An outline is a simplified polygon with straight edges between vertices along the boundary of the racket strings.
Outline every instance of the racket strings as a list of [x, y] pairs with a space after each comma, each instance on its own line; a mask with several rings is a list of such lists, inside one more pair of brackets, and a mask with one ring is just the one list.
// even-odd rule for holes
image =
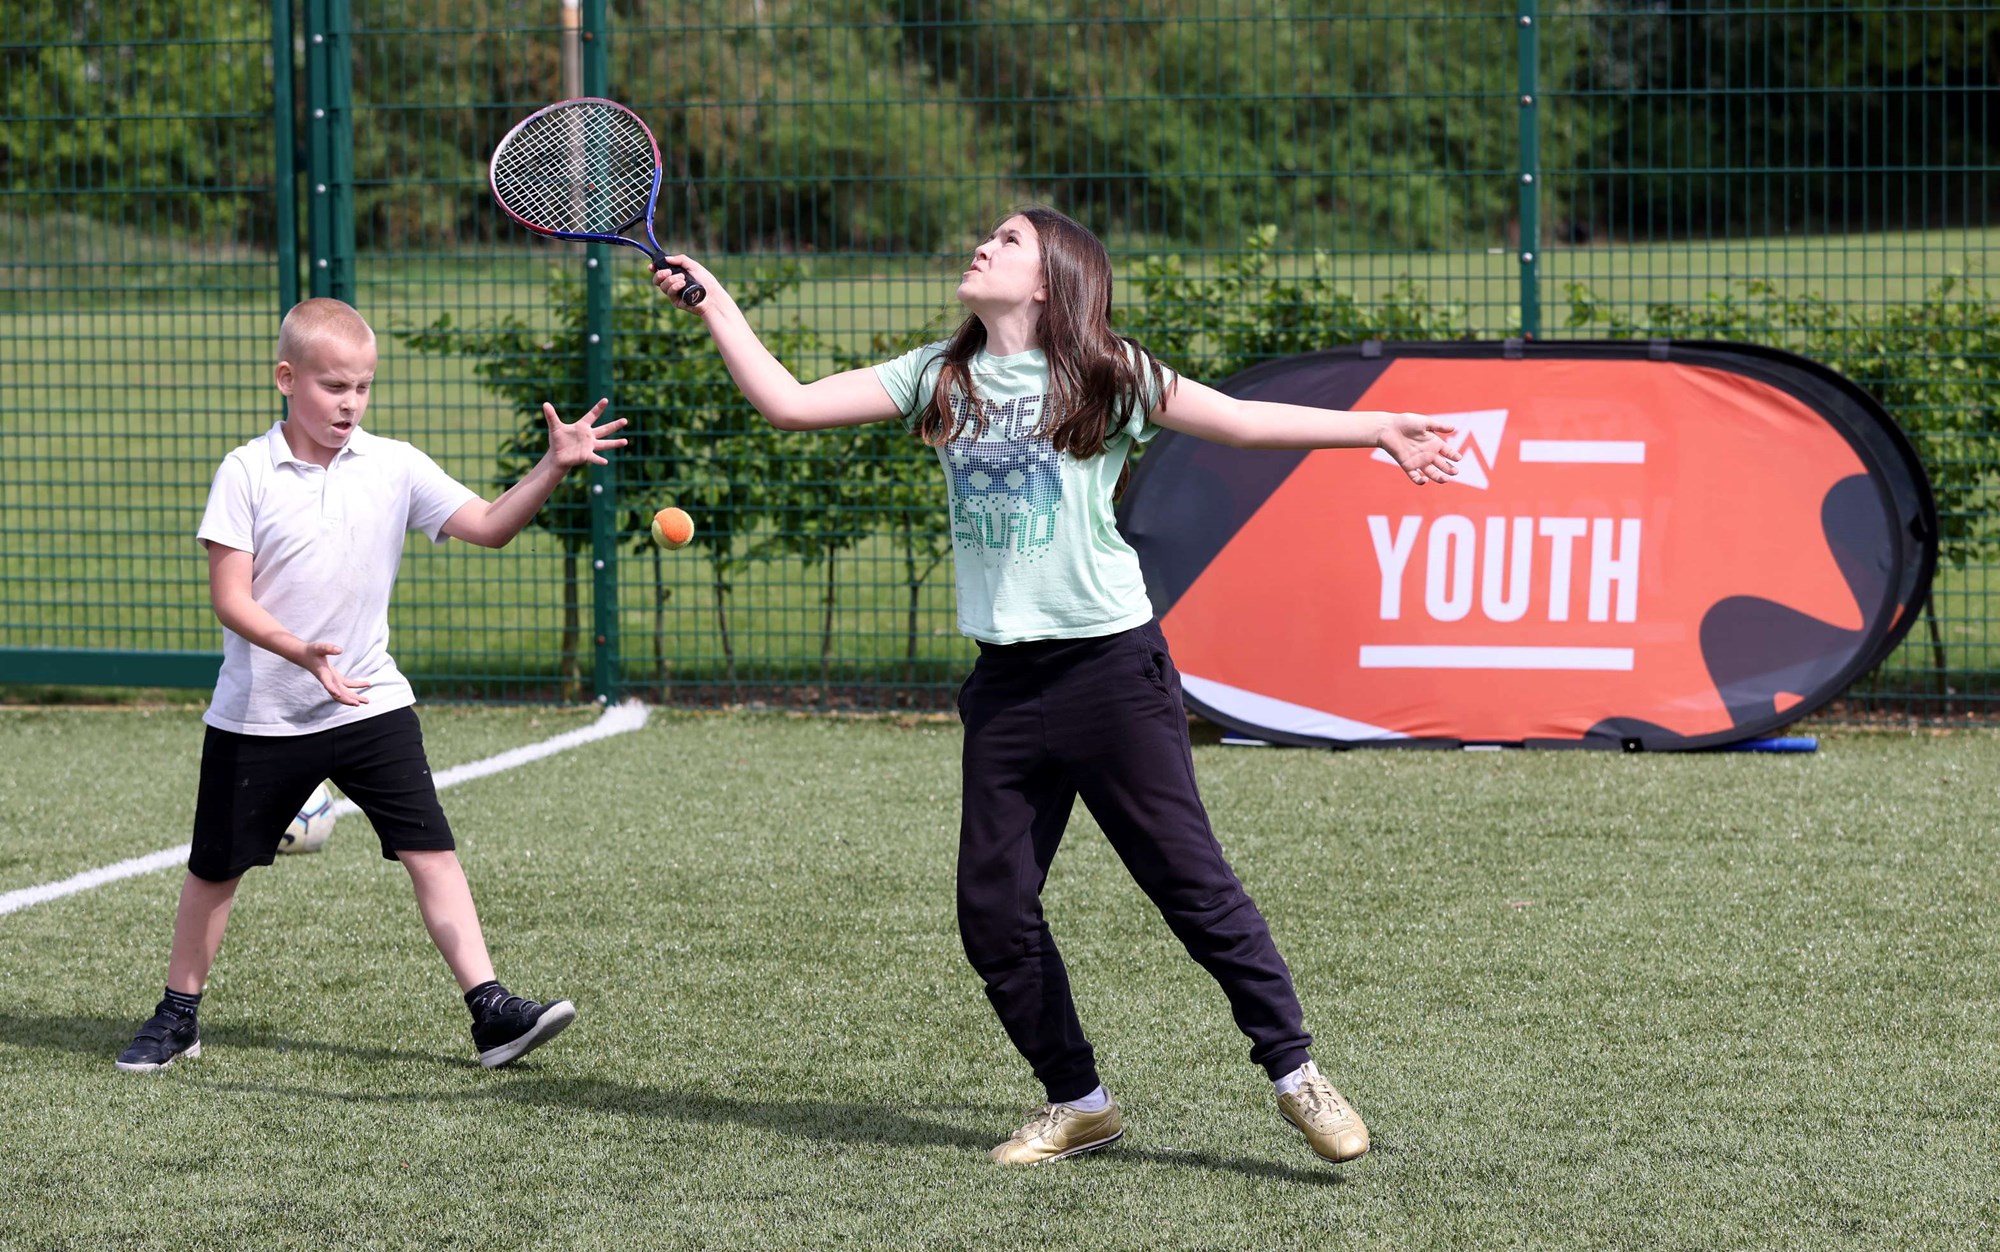
[[522, 220], [546, 230], [574, 233], [616, 233], [643, 217], [655, 174], [652, 142], [641, 123], [625, 111], [598, 105], [577, 105], [554, 109], [524, 125], [493, 158], [493, 188], [503, 204]]

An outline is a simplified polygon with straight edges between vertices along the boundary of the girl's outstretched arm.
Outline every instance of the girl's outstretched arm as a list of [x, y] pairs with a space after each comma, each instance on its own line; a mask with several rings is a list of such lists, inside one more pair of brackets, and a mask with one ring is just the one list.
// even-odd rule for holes
[[1303, 449], [1330, 448], [1380, 448], [1390, 454], [1414, 483], [1443, 482], [1458, 471], [1455, 463], [1461, 456], [1446, 445], [1446, 438], [1455, 432], [1454, 426], [1423, 414], [1336, 410], [1236, 398], [1181, 377], [1152, 417], [1161, 426], [1225, 445], [1248, 448]]
[[[678, 253], [666, 259], [690, 274], [707, 289], [707, 297], [690, 313], [703, 319], [732, 378], [747, 400], [774, 426], [785, 430], [813, 430], [857, 425], [903, 416], [871, 368], [864, 368], [837, 373], [803, 385], [765, 347], [728, 291], [702, 264]], [[671, 298], [687, 281], [671, 268], [662, 268], [654, 275], [654, 284]]]

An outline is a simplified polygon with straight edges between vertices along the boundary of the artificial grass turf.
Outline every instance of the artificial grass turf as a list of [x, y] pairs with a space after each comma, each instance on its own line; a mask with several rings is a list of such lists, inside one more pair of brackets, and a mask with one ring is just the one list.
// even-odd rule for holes
[[[203, 1007], [205, 1055], [150, 1079], [117, 1074], [109, 1062], [158, 995], [178, 874], [171, 870], [1, 916], [0, 1110], [11, 1130], [0, 1246], [743, 1247], [1696, 1247], [1975, 1246], [1995, 1233], [2000, 1147], [1986, 1110], [1996, 1073], [1991, 853], [2000, 735], [1828, 733], [1814, 756], [1197, 750], [1197, 769], [1220, 836], [1292, 965], [1323, 1066], [1372, 1124], [1377, 1151], [1352, 1167], [1322, 1167], [1278, 1116], [1215, 987], [1183, 954], [1080, 809], [1044, 898], [1108, 1081], [1129, 1115], [1126, 1141], [1094, 1158], [1016, 1173], [984, 1158], [1038, 1097], [960, 956], [952, 914], [958, 732], [951, 722], [660, 713], [647, 727], [446, 792], [501, 977], [526, 994], [576, 999], [577, 1025], [513, 1070], [479, 1070], [455, 989], [424, 936], [401, 871], [381, 860], [363, 819], [346, 817], [325, 854], [286, 859], [248, 878]], [[201, 728], [191, 711], [0, 710], [0, 830], [9, 890], [183, 839]], [[587, 723], [587, 712], [425, 708], [427, 739], [439, 770]]]

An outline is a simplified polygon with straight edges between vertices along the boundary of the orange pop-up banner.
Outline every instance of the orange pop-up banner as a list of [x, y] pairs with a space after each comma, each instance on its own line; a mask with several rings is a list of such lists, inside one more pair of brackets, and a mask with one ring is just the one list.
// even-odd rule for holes
[[1244, 451], [1164, 433], [1142, 458], [1120, 513], [1195, 710], [1230, 729], [1275, 742], [1309, 744], [1490, 743], [1662, 750], [1718, 746], [1767, 734], [1824, 705], [1889, 654], [1927, 595], [1936, 560], [1936, 515], [1927, 478], [1909, 442], [1873, 398], [1835, 373], [1797, 356], [1745, 344], [1661, 342], [1366, 345], [1268, 362], [1221, 385], [1241, 397], [1342, 409], [1416, 411], [1453, 423], [1460, 471], [1453, 483], [1416, 488], [1381, 453]]

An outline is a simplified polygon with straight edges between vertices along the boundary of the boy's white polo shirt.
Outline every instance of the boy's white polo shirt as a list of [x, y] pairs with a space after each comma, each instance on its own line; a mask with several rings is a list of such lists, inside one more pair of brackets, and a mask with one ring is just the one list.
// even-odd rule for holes
[[223, 661], [205, 723], [235, 733], [286, 736], [311, 733], [410, 706], [415, 694], [389, 654], [388, 607], [407, 532], [418, 529], [440, 544], [444, 522], [476, 495], [411, 444], [357, 430], [326, 469], [298, 458], [288, 447], [280, 421], [265, 435], [230, 452], [217, 472], [197, 538], [252, 553], [252, 598], [290, 632], [307, 642], [330, 641], [343, 649], [333, 666], [353, 680], [367, 680], [366, 705], [350, 706], [334, 701], [312, 674], [224, 628]]

